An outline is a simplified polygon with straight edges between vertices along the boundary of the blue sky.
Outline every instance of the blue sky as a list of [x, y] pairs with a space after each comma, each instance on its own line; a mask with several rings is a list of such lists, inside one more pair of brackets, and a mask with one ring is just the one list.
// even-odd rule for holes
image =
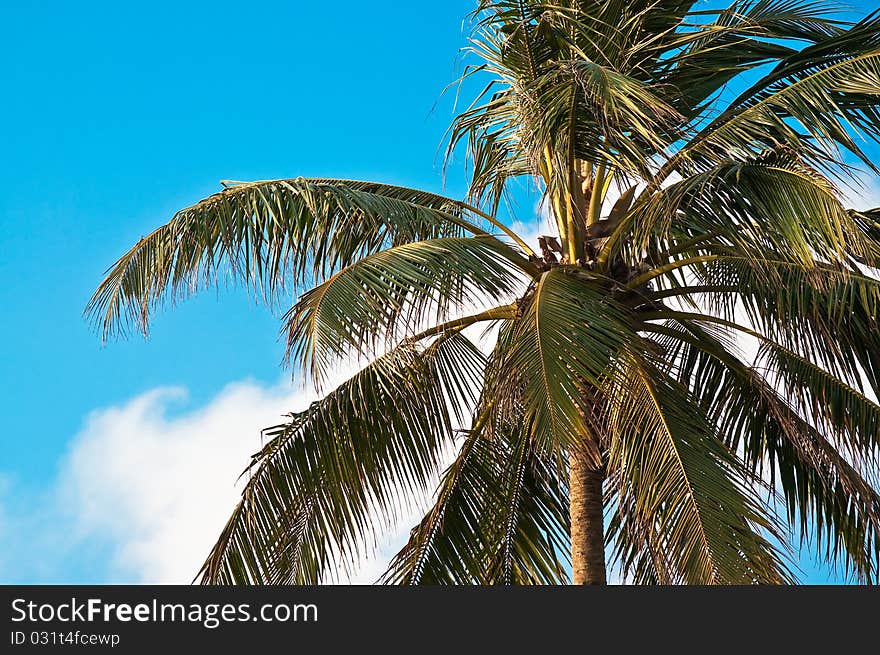
[[[228, 490], [253, 442], [229, 432], [230, 416], [268, 420], [306, 398], [284, 385], [277, 318], [239, 291], [208, 292], [156, 317], [149, 342], [136, 337], [103, 346], [80, 315], [89, 295], [113, 259], [176, 210], [217, 190], [220, 179], [249, 180], [303, 175], [372, 179], [441, 191], [437, 149], [452, 112], [449, 96], [434, 106], [443, 87], [457, 76], [456, 52], [465, 42], [462, 19], [473, 3], [459, 0], [438, 3], [362, 2], [156, 2], [148, 4], [27, 2], [5, 6], [0, 82], [6, 91], [0, 110], [0, 175], [4, 188], [0, 201], [0, 298], [4, 319], [0, 324], [0, 404], [4, 432], [0, 474], [0, 582], [80, 582], [168, 580], [179, 574], [148, 553], [150, 547], [183, 548], [169, 518], [178, 503], [189, 508], [182, 521], [197, 522], [202, 502]], [[456, 197], [463, 191], [463, 175], [453, 170], [445, 192]], [[188, 467], [199, 470], [204, 489], [180, 481]], [[810, 581], [828, 580], [827, 572], [807, 564]], [[217, 431], [217, 441], [192, 436], [197, 431]]]
[[379, 179], [440, 189], [434, 156], [450, 111], [429, 112], [445, 82], [453, 79], [455, 48], [462, 43], [461, 18], [470, 3], [453, 2], [433, 13], [398, 10], [393, 3], [342, 3], [322, 10], [315, 3], [263, 2], [244, 12], [240, 3], [152, 2], [147, 13], [129, 3], [22, 3], [6, 10], [7, 33], [3, 45], [3, 87], [15, 90], [2, 105], [3, 175], [7, 190], [0, 201], [3, 285], [0, 298], [5, 309], [2, 391], [8, 434], [40, 436], [10, 439], [3, 456], [8, 467], [36, 480], [50, 472], [52, 457], [87, 409], [171, 381], [191, 387], [196, 399], [207, 397], [227, 380], [250, 376], [265, 380], [278, 375], [277, 324], [267, 312], [254, 309], [243, 295], [224, 293], [220, 303], [210, 292], [157, 319], [150, 343], [135, 339], [102, 348], [79, 314], [103, 271], [112, 260], [177, 209], [219, 189], [218, 180], [317, 175]]

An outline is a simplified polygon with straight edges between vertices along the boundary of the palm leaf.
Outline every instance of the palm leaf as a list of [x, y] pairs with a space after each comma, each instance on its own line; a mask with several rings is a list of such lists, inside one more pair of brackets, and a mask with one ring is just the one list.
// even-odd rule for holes
[[[389, 522], [414, 499], [426, 493], [452, 443], [454, 424], [464, 420], [466, 408], [474, 403], [483, 357], [466, 338], [452, 331], [424, 350], [408, 341], [370, 365], [302, 413], [292, 415], [287, 423], [267, 431], [268, 443], [254, 458], [240, 504], [201, 570], [203, 583], [317, 583], [340, 570], [349, 571], [369, 549], [377, 530]], [[386, 522], [376, 520], [377, 514], [386, 517]]]
[[784, 143], [804, 153], [809, 153], [817, 164], [833, 161], [834, 153], [826, 148], [837, 144], [860, 158], [865, 165], [877, 170], [869, 155], [857, 144], [850, 132], [851, 127], [876, 140], [880, 135], [880, 116], [875, 109], [880, 91], [880, 16], [876, 11], [848, 30], [841, 31], [782, 59], [774, 69], [733, 100], [725, 111], [707, 125], [681, 152], [677, 159], [716, 161], [726, 159], [731, 152], [750, 152]]
[[287, 286], [296, 287], [326, 278], [353, 261], [386, 248], [421, 240], [483, 233], [481, 217], [465, 204], [431, 193], [379, 183], [340, 180], [298, 178], [250, 183], [236, 183], [175, 215], [171, 221], [142, 239], [110, 268], [85, 310], [97, 320], [105, 337], [131, 323], [146, 332], [153, 307], [183, 297], [212, 282], [219, 282], [224, 271], [271, 298]]
[[780, 538], [781, 533], [752, 490], [753, 480], [719, 440], [705, 417], [689, 399], [690, 394], [655, 367], [634, 358], [629, 365], [621, 369], [618, 381], [620, 393], [613, 396], [609, 419], [611, 440], [608, 466], [617, 472], [618, 496], [627, 499], [618, 506], [630, 508], [638, 525], [650, 525], [658, 534], [656, 538], [677, 572], [678, 580], [694, 584], [720, 584], [778, 583], [792, 580], [783, 559], [769, 540]]
[[332, 361], [351, 353], [372, 356], [380, 346], [387, 346], [404, 336], [411, 336], [430, 323], [444, 322], [457, 310], [498, 302], [506, 297], [512, 302], [515, 290], [524, 288], [526, 277], [518, 266], [533, 270], [532, 265], [513, 250], [493, 237], [431, 239], [400, 245], [368, 256], [344, 268], [312, 290], [302, 295], [284, 318], [288, 341], [288, 353], [321, 381]]
[[[880, 574], [880, 494], [877, 490], [877, 481], [865, 476], [838, 451], [847, 438], [838, 431], [847, 428], [826, 419], [830, 408], [820, 405], [809, 407], [808, 420], [756, 369], [745, 365], [726, 343], [731, 338], [689, 319], [650, 326], [651, 330], [662, 336], [670, 350], [667, 357], [674, 362], [677, 376], [699, 399], [700, 405], [716, 425], [727, 446], [740, 453], [743, 461], [781, 495], [790, 521], [800, 527], [802, 539], [814, 539], [825, 546], [827, 558], [834, 564], [846, 561], [848, 570], [856, 571], [862, 580], [872, 581]], [[876, 464], [869, 463], [860, 452], [848, 449], [863, 473], [876, 469]], [[818, 374], [820, 381], [828, 374]]]
[[[615, 304], [607, 292], [609, 281], [580, 269], [555, 268], [544, 274], [537, 283], [532, 294], [526, 297], [521, 319], [514, 324], [510, 345], [501, 364], [499, 396], [509, 397], [521, 388], [525, 421], [541, 449], [560, 451], [593, 432], [583, 394], [589, 389], [601, 387], [614, 358], [626, 346], [635, 347], [639, 339], [630, 326], [626, 308]], [[594, 463], [598, 463], [598, 451], [591, 452]]]
[[499, 429], [495, 422], [487, 422], [467, 434], [456, 461], [447, 470], [441, 483], [434, 506], [412, 531], [408, 542], [392, 561], [383, 578], [383, 582], [395, 584], [556, 584], [569, 580], [563, 560], [568, 550], [568, 508], [566, 491], [559, 486], [560, 473], [554, 460], [542, 457], [530, 444], [531, 440], [520, 424]]

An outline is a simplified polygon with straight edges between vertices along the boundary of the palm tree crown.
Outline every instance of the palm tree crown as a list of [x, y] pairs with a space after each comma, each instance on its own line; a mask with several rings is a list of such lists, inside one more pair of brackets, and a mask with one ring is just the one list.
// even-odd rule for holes
[[[357, 355], [369, 362], [358, 373], [283, 424], [265, 431], [266, 445], [253, 458], [243, 495], [199, 574], [205, 583], [319, 582], [356, 562], [381, 529], [438, 484], [432, 505], [382, 578], [391, 583], [604, 583], [606, 550], [626, 580], [641, 583], [783, 583], [796, 580], [787, 544], [807, 538], [826, 559], [865, 581], [877, 581], [880, 552], [880, 408], [875, 402], [880, 384], [880, 284], [870, 273], [880, 266], [880, 210], [856, 211], [843, 205], [844, 190], [865, 171], [880, 173], [864, 144], [880, 140], [880, 13], [845, 23], [816, 0], [736, 0], [724, 10], [698, 10], [694, 0], [482, 0], [476, 9], [470, 51], [478, 62], [464, 73], [489, 83], [449, 129], [449, 154], [460, 144], [467, 151], [472, 179], [466, 201], [382, 183], [305, 178], [226, 184], [222, 191], [184, 210], [135, 245], [110, 270], [88, 305], [106, 337], [133, 324], [146, 333], [152, 309], [232, 274], [272, 302], [296, 295], [283, 320], [290, 360], [322, 387], [340, 360]], [[530, 245], [496, 217], [512, 180], [536, 180], [557, 230]], [[476, 346], [481, 328], [491, 347]]]

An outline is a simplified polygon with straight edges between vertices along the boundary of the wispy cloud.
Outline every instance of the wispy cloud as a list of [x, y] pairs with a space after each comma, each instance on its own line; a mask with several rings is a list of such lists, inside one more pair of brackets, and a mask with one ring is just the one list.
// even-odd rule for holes
[[[86, 552], [104, 553], [76, 581], [148, 583], [190, 583], [239, 498], [241, 485], [234, 482], [260, 444], [259, 428], [279, 423], [285, 413], [303, 409], [316, 397], [311, 391], [293, 390], [289, 384], [263, 385], [252, 382], [236, 382], [202, 405], [188, 405], [186, 390], [172, 387], [155, 389], [115, 406], [98, 409], [88, 416], [81, 430], [73, 437], [50, 492], [26, 499], [30, 515], [3, 516], [3, 496], [0, 492], [0, 551], [6, 554], [0, 562], [0, 576], [22, 581], [65, 582], [72, 581], [62, 562], [91, 561]], [[373, 583], [405, 540], [417, 516], [405, 516], [379, 544], [375, 555], [364, 559], [350, 581], [354, 583]]]
[[101, 538], [112, 543], [111, 575], [140, 582], [190, 582], [235, 503], [239, 491], [233, 484], [249, 458], [259, 447], [259, 428], [280, 422], [283, 412], [301, 408], [308, 399], [279, 387], [267, 388], [251, 383], [232, 383], [206, 405], [175, 413], [185, 400], [186, 390], [175, 388], [158, 388], [118, 406], [93, 412], [80, 433], [74, 438], [59, 479], [59, 497], [76, 521], [76, 539]]

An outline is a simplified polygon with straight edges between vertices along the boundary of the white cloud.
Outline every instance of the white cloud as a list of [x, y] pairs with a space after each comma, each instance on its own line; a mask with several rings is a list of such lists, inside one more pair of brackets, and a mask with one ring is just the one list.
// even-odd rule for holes
[[[98, 408], [86, 417], [82, 427], [69, 441], [66, 454], [59, 460], [57, 476], [40, 488], [25, 488], [0, 474], [0, 581], [28, 583], [189, 583], [194, 578], [240, 495], [241, 484], [235, 481], [260, 445], [260, 429], [282, 422], [286, 413], [303, 409], [318, 396], [309, 388], [296, 390], [289, 382], [268, 385], [244, 381], [230, 384], [214, 397], [197, 404], [189, 402], [187, 390], [177, 387], [156, 388], [113, 406]], [[351, 576], [337, 575], [333, 580], [363, 584], [375, 582], [406, 540], [412, 527], [421, 517], [431, 498], [412, 498], [412, 508], [401, 508], [397, 522], [377, 536], [376, 551], [365, 556]], [[352, 375], [364, 362], [341, 363], [328, 382], [331, 387]], [[485, 351], [490, 347], [479, 330], [470, 335]]]
[[207, 405], [174, 417], [168, 414], [174, 404], [185, 400], [185, 391], [177, 388], [157, 388], [120, 406], [92, 412], [81, 432], [74, 439], [68, 456], [62, 466], [59, 494], [76, 521], [78, 539], [97, 536], [114, 542], [112, 566], [119, 577], [133, 576], [137, 582], [189, 583], [236, 500], [237, 491], [233, 483], [249, 457], [259, 446], [258, 427], [276, 423], [283, 412], [290, 409], [289, 399], [278, 389], [265, 390], [253, 384], [243, 383], [229, 386]]
[[[109, 579], [115, 582], [158, 583], [189, 583], [195, 575], [238, 498], [241, 488], [233, 483], [260, 444], [259, 428], [279, 423], [285, 413], [302, 409], [315, 398], [309, 391], [293, 391], [289, 385], [264, 386], [251, 382], [232, 383], [206, 404], [179, 411], [187, 394], [180, 388], [158, 388], [120, 405], [93, 412], [72, 442], [59, 476], [57, 493], [76, 526], [70, 538], [79, 543], [96, 541], [110, 543]], [[402, 544], [416, 517], [404, 517], [387, 540], [380, 542], [377, 554], [363, 562], [352, 583], [375, 582], [390, 557]]]

